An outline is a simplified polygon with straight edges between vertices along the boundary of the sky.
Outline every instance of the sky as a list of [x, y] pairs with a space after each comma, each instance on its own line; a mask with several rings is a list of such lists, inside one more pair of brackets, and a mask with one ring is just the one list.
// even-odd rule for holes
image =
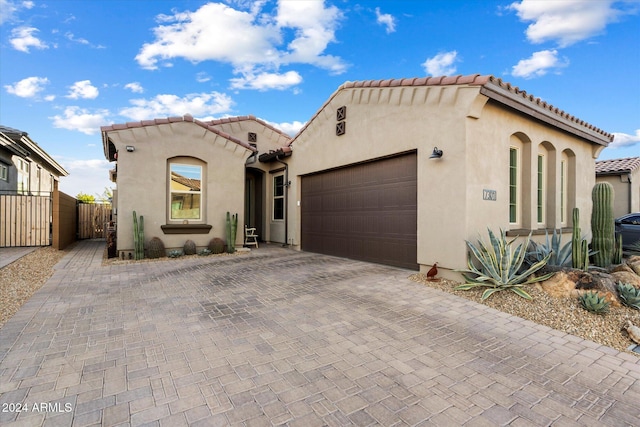
[[451, 75], [491, 74], [603, 130], [615, 134], [614, 142], [601, 153], [599, 159], [640, 156], [640, 0], [626, 1], [589, 0], [449, 1], [243, 0], [209, 1], [193, 0], [0, 0], [0, 124], [24, 131], [71, 174], [61, 179], [60, 190], [75, 197], [80, 192], [97, 196], [116, 185], [108, 180], [108, 170], [115, 167], [104, 158], [100, 126], [188, 114], [203, 120], [252, 114], [293, 136], [344, 81]]

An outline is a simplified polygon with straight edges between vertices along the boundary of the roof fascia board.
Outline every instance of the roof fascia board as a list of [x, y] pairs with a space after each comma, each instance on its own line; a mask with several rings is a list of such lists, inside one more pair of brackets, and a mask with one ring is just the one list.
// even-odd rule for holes
[[481, 94], [500, 103], [550, 125], [588, 141], [606, 147], [609, 141], [604, 137], [600, 137], [585, 131], [568, 121], [564, 121], [551, 112], [529, 102], [522, 98], [521, 96], [505, 90], [493, 85], [485, 84], [480, 89]]
[[50, 167], [56, 171], [62, 176], [68, 176], [68, 172], [52, 158], [33, 141], [27, 136], [23, 134], [21, 141], [31, 152], [37, 155]]
[[4, 133], [0, 132], [0, 144], [7, 149], [17, 155], [24, 158], [28, 157], [31, 154], [12, 139], [6, 136]]

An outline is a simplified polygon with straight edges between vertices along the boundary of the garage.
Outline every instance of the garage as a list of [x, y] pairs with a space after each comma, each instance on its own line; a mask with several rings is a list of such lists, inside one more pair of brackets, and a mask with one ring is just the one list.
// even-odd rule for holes
[[301, 250], [418, 270], [417, 257], [417, 154], [413, 152], [396, 156], [303, 176], [301, 184]]

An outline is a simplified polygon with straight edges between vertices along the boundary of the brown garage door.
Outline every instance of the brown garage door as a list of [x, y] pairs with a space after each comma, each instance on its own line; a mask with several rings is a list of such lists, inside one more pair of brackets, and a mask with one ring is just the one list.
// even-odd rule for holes
[[345, 167], [302, 177], [301, 220], [301, 244], [302, 250], [414, 269], [418, 269], [417, 258], [417, 157], [415, 153]]

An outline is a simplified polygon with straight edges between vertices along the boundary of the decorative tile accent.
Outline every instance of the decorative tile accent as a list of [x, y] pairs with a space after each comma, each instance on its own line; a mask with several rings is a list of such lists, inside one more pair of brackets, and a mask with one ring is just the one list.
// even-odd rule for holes
[[257, 134], [253, 132], [249, 132], [248, 135], [248, 141], [251, 142], [257, 142]]
[[338, 107], [336, 115], [337, 121], [342, 121], [346, 120], [346, 106], [343, 106], [339, 108]]
[[339, 136], [344, 135], [346, 132], [346, 123], [345, 121], [341, 121], [336, 124], [336, 135]]

